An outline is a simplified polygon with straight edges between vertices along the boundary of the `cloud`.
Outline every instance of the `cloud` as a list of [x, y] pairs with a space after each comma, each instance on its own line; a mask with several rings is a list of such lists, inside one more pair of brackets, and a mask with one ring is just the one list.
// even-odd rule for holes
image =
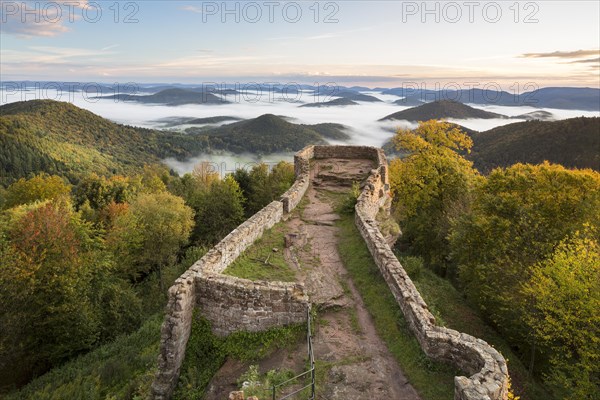
[[104, 51], [112, 49], [117, 47], [121, 45], [117, 44], [112, 44], [114, 45], [110, 45], [102, 48], [101, 51]]
[[2, 28], [0, 34], [7, 34], [26, 39], [34, 37], [55, 37], [71, 30], [64, 23], [66, 22], [72, 23], [82, 19], [82, 15], [80, 11], [74, 9], [86, 10], [86, 12], [92, 10], [102, 11], [95, 2], [91, 3], [87, 0], [77, 0], [72, 2], [37, 1], [5, 2], [0, 9], [0, 19], [2, 24]]
[[521, 55], [520, 57], [525, 58], [561, 58], [570, 59], [586, 57], [593, 56], [600, 54], [600, 50], [596, 49], [597, 50], [587, 50], [565, 51], [559, 51], [540, 53], [526, 53]]
[[23, 38], [28, 38], [37, 36], [46, 37], [54, 37], [70, 30], [60, 22], [53, 22], [47, 21], [42, 18], [37, 19], [37, 23], [35, 17], [32, 17], [24, 22], [22, 22], [20, 16], [14, 15], [2, 15], [2, 27], [1, 34], [8, 34]]
[[194, 6], [188, 5], [186, 6], [179, 7], [180, 10], [187, 11], [195, 13], [202, 14], [202, 10], [199, 8]]
[[585, 64], [589, 63], [594, 64], [600, 64], [600, 57], [596, 58], [590, 59], [584, 59], [572, 61], [568, 62], [568, 64], [581, 64], [579, 63]]

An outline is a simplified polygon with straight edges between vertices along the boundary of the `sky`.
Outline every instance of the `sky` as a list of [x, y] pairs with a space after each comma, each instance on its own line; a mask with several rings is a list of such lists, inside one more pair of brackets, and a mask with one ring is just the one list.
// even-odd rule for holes
[[226, 82], [333, 83], [346, 86], [397, 87], [409, 81], [431, 89], [453, 84], [466, 88], [498, 84], [505, 90], [521, 92], [537, 87], [558, 86], [600, 87], [600, 1], [441, 1], [437, 2], [389, 1], [152, 1], [14, 1], [0, 0], [0, 76], [1, 80], [35, 80], [87, 82], [185, 83]]

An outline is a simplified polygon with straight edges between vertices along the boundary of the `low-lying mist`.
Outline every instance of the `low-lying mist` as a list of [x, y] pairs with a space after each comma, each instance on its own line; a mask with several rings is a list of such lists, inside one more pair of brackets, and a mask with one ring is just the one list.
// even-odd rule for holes
[[[395, 130], [399, 128], [415, 128], [417, 123], [405, 121], [377, 121], [390, 114], [409, 108], [392, 103], [401, 97], [370, 91], [364, 93], [379, 98], [383, 102], [357, 102], [360, 104], [341, 107], [299, 107], [304, 103], [315, 101], [313, 96], [304, 92], [296, 102], [281, 101], [276, 95], [274, 101], [266, 96], [255, 102], [243, 101], [218, 105], [198, 105], [194, 104], [175, 106], [155, 105], [100, 99], [87, 99], [74, 92], [63, 98], [48, 91], [47, 98], [71, 102], [80, 107], [118, 123], [149, 128], [164, 129], [164, 118], [202, 118], [218, 116], [226, 116], [249, 119], [268, 113], [286, 117], [292, 123], [313, 124], [330, 122], [346, 125], [350, 136], [349, 144], [380, 146], [393, 136]], [[173, 159], [164, 160], [167, 165], [180, 173], [190, 172], [198, 162], [206, 161], [220, 165], [219, 170], [225, 169], [230, 172], [236, 169], [235, 165], [250, 165], [261, 160], [252, 154], [219, 153], [221, 154], [201, 154], [184, 162]], [[598, 112], [573, 110], [541, 109], [527, 106], [519, 107], [468, 104], [473, 107], [509, 116], [515, 116], [535, 111], [545, 110], [553, 114], [555, 119], [562, 119], [580, 116], [600, 116]], [[477, 131], [481, 131], [524, 120], [522, 119], [451, 119], [450, 121]], [[292, 160], [292, 154], [273, 154], [263, 158], [266, 162], [275, 163], [281, 160]], [[17, 101], [21, 99], [7, 100], [2, 96], [4, 102]], [[181, 129], [190, 125], [168, 128]], [[228, 122], [211, 125], [222, 125]]]
[[281, 161], [293, 162], [293, 153], [274, 153], [264, 156], [259, 156], [249, 153], [236, 154], [229, 152], [212, 153], [202, 154], [182, 161], [172, 158], [168, 158], [163, 161], [167, 166], [181, 175], [193, 171], [194, 167], [203, 163], [206, 165], [205, 171], [218, 173], [222, 177], [239, 169], [251, 170], [255, 166], [261, 163], [266, 164], [270, 169]]

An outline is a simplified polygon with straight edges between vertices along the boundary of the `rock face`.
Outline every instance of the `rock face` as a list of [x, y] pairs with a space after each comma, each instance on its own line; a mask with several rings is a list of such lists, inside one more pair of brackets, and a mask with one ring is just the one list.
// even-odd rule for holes
[[[310, 159], [369, 159], [375, 161], [377, 167], [371, 171], [356, 204], [355, 222], [373, 257], [424, 352], [431, 358], [447, 362], [466, 372], [470, 377], [455, 377], [455, 400], [503, 400], [507, 398], [508, 371], [503, 356], [481, 339], [435, 325], [435, 319], [377, 227], [376, 215], [389, 198], [389, 180], [387, 163], [383, 150], [364, 146], [310, 146], [295, 154], [296, 183], [277, 201], [272, 202], [233, 231], [176, 280], [170, 289], [165, 319], [161, 329], [161, 341], [157, 375], [152, 385], [152, 399], [169, 399], [177, 382], [191, 328], [193, 309], [199, 308], [212, 324], [215, 334], [226, 335], [238, 330], [260, 331], [276, 326], [306, 321], [308, 302], [304, 286], [296, 283], [270, 282], [256, 282], [222, 275], [222, 271], [267, 230], [281, 220], [298, 205], [310, 184]], [[352, 375], [352, 371], [339, 370], [340, 376]], [[346, 393], [340, 386], [337, 390]]]

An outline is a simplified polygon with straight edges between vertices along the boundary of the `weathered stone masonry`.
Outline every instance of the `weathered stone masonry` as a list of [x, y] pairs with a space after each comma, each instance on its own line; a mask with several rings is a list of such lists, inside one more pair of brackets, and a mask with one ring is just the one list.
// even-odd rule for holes
[[373, 257], [425, 353], [431, 358], [450, 363], [471, 376], [455, 378], [455, 400], [504, 400], [507, 396], [508, 373], [505, 360], [498, 352], [485, 342], [469, 335], [435, 325], [435, 319], [377, 227], [375, 216], [389, 197], [389, 180], [386, 157], [381, 149], [362, 146], [310, 146], [295, 154], [296, 182], [279, 200], [271, 203], [233, 231], [181, 276], [170, 289], [165, 319], [161, 331], [161, 345], [158, 363], [159, 369], [152, 387], [153, 399], [168, 399], [176, 385], [190, 332], [194, 307], [198, 307], [204, 316], [211, 321], [215, 334], [226, 335], [237, 330], [260, 331], [271, 327], [306, 321], [307, 298], [302, 284], [271, 282], [255, 282], [222, 275], [223, 270], [268, 229], [296, 207], [304, 195], [310, 183], [310, 159], [342, 158], [347, 159], [373, 159], [378, 167], [372, 170], [357, 201], [355, 222]]
[[157, 374], [152, 385], [152, 398], [157, 400], [169, 399], [177, 382], [191, 328], [194, 308], [198, 308], [211, 323], [215, 334], [226, 335], [238, 330], [261, 331], [277, 326], [305, 322], [308, 300], [303, 286], [295, 283], [271, 282], [256, 282], [224, 275], [223, 270], [268, 229], [283, 219], [283, 201], [274, 201], [268, 205], [235, 229], [176, 280], [173, 286], [169, 289], [165, 320], [161, 328], [161, 340]]
[[470, 375], [468, 378], [463, 376], [455, 377], [455, 400], [502, 400], [507, 398], [508, 372], [506, 362], [501, 354], [484, 341], [457, 331], [437, 326], [434, 318], [419, 293], [390, 248], [377, 226], [375, 217], [380, 207], [384, 205], [388, 195], [389, 181], [387, 165], [383, 151], [373, 149], [377, 152], [378, 168], [372, 171], [357, 202], [355, 209], [355, 222], [384, 278], [397, 301], [413, 333], [418, 340], [424, 352], [433, 359], [449, 363]]

